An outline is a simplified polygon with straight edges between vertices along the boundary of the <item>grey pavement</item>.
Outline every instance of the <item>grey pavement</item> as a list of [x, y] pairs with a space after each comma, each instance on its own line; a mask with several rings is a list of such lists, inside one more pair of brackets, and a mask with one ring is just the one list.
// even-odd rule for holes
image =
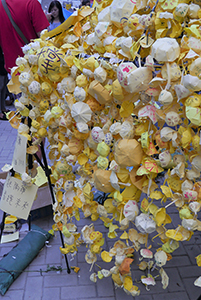
[[[53, 266], [60, 266], [66, 268], [64, 256], [60, 252], [59, 248], [61, 245], [60, 237], [58, 233], [50, 240], [49, 246], [42, 249], [37, 256], [25, 270], [14, 282], [4, 296], [0, 296], [0, 299], [9, 300], [66, 300], [80, 300], [88, 299], [93, 300], [97, 299], [112, 300], [128, 300], [132, 299], [141, 300], [197, 300], [201, 293], [201, 289], [193, 285], [195, 279], [201, 275], [201, 270], [196, 264], [195, 257], [201, 253], [201, 238], [199, 232], [195, 232], [191, 240], [181, 243], [179, 248], [173, 254], [173, 258], [168, 262], [164, 268], [170, 278], [169, 286], [166, 290], [162, 290], [161, 279], [157, 277], [155, 286], [151, 286], [149, 292], [139, 281], [140, 277], [145, 274], [137, 268], [137, 254], [134, 255], [134, 262], [131, 271], [136, 284], [141, 291], [140, 296], [134, 298], [128, 295], [121, 289], [115, 287], [110, 277], [106, 279], [98, 280], [96, 284], [89, 280], [90, 271], [89, 273], [90, 266], [85, 261], [86, 247], [83, 245], [79, 247], [77, 255], [73, 257], [69, 254], [68, 256], [69, 266], [79, 266], [80, 270], [77, 275], [73, 270], [69, 275], [66, 270], [59, 273], [55, 271], [46, 273], [42, 272], [42, 277], [39, 272], [35, 272], [35, 270], [46, 270], [48, 265]], [[8, 121], [0, 121], [0, 168], [6, 163], [11, 163], [17, 131], [11, 127]], [[37, 218], [31, 222], [46, 230], [50, 230], [54, 222], [51, 214], [44, 217]], [[105, 241], [105, 251], [115, 242], [107, 237], [107, 230], [103, 225], [101, 219], [95, 222], [95, 230], [99, 230], [104, 233]], [[12, 242], [0, 245], [0, 258], [11, 250], [18, 242]], [[168, 211], [173, 221], [173, 225], [177, 226], [180, 222], [177, 211], [171, 205]], [[80, 221], [76, 223], [79, 231], [86, 224], [91, 224], [91, 219], [82, 217]], [[99, 257], [97, 264], [105, 268], [109, 269], [110, 265], [103, 263]], [[156, 240], [154, 244], [157, 249], [160, 245], [160, 240]], [[95, 265], [92, 272], [100, 270]], [[0, 221], [4, 212], [0, 210]], [[23, 239], [23, 232], [19, 237]]]

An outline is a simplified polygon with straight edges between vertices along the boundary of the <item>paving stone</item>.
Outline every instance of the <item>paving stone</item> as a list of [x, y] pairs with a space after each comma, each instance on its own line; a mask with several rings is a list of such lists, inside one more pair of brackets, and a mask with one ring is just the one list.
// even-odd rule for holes
[[198, 298], [201, 294], [201, 289], [199, 288], [200, 287], [194, 286], [194, 282], [197, 278], [198, 277], [187, 278], [183, 279], [184, 285], [185, 287], [190, 300], [197, 300]]
[[[43, 228], [45, 230], [49, 231], [51, 228], [51, 226], [49, 226], [48, 221], [51, 217], [51, 215], [47, 216], [49, 217], [45, 217], [37, 219], [37, 225], [38, 226], [41, 228]], [[54, 240], [54, 237], [49, 240], [51, 244], [52, 240]], [[35, 225], [36, 221], [33, 221], [33, 225], [34, 223]], [[34, 210], [33, 212], [33, 217], [34, 215]], [[61, 245], [61, 242], [60, 243]]]
[[4, 296], [0, 296], [1, 299], [2, 297], [2, 300], [23, 300], [24, 298], [24, 290], [8, 290]]
[[102, 297], [106, 297], [113, 296], [114, 294], [114, 287], [111, 277], [107, 278], [103, 278], [102, 280], [98, 280], [97, 284], [97, 288], [98, 296]]
[[[62, 244], [59, 232], [55, 232], [54, 236], [52, 236], [54, 237], [50, 239], [49, 244], [50, 245], [56, 245], [61, 246]], [[49, 220], [51, 217], [48, 217]]]
[[122, 290], [124, 289], [118, 288], [116, 289], [115, 290], [115, 299], [118, 300], [131, 300], [135, 299], [134, 297], [130, 295], [126, 295], [124, 291]]
[[[67, 271], [67, 266], [65, 258], [65, 257], [62, 253], [61, 258], [61, 262], [60, 264], [56, 264], [56, 266], [61, 266], [63, 271], [62, 272], [62, 273], [67, 274], [68, 274]], [[69, 258], [67, 254], [67, 259], [68, 265], [70, 269], [71, 272], [69, 273], [73, 273], [73, 270], [71, 270], [71, 266], [77, 266], [77, 263], [71, 263]]]
[[[103, 300], [115, 300], [115, 298], [113, 297], [97, 297], [95, 298], [90, 298], [90, 300], [98, 300], [96, 299]], [[88, 298], [84, 298], [81, 300], [88, 300]], [[127, 300], [126, 298], [125, 300]]]
[[195, 232], [194, 234], [189, 241], [185, 241], [181, 243], [184, 245], [200, 245], [201, 243], [201, 236], [199, 232]]
[[58, 246], [57, 245], [53, 245], [53, 246], [48, 248], [46, 256], [46, 261], [44, 261], [48, 264], [61, 264], [61, 257], [62, 255], [60, 250]]
[[179, 267], [178, 270], [181, 277], [184, 278], [195, 277], [195, 276], [199, 277], [201, 273], [200, 271], [200, 267], [196, 266], [195, 266], [189, 265], [191, 266], [183, 267]]
[[200, 247], [197, 245], [185, 245], [184, 248], [185, 248], [190, 260], [192, 265], [197, 265], [195, 257], [199, 255], [200, 253]]
[[79, 246], [78, 253], [85, 252], [86, 254], [87, 249], [85, 244], [82, 244]]
[[55, 287], [76, 286], [78, 283], [77, 274], [73, 273], [75, 274], [66, 274], [64, 275], [60, 273], [60, 274], [53, 275], [53, 274], [50, 276], [45, 276], [44, 279], [44, 287], [52, 287], [53, 284], [54, 286]]
[[62, 287], [61, 290], [61, 299], [67, 299], [69, 300], [74, 299], [78, 299], [89, 298], [89, 299], [93, 297], [97, 298], [96, 290], [94, 285], [93, 285], [88, 288], [86, 288], [86, 286], [66, 287]]
[[108, 228], [106, 227], [102, 224], [98, 225], [96, 225], [95, 228], [96, 231], [101, 231], [103, 233], [108, 233]]
[[[45, 270], [47, 270], [47, 264], [43, 264], [37, 265], [38, 264], [34, 264], [33, 265], [34, 259], [30, 265], [29, 265], [27, 269], [28, 271], [27, 275], [30, 277], [43, 276], [47, 276], [51, 275], [51, 272], [47, 272], [46, 274]], [[40, 268], [42, 271], [42, 275], [40, 275]]]
[[9, 289], [12, 290], [20, 290], [24, 289], [26, 281], [27, 275], [27, 273], [26, 272], [22, 272], [16, 279], [12, 284]]
[[60, 298], [60, 288], [45, 288], [44, 287], [43, 292], [42, 300], [59, 300]]
[[153, 300], [153, 296], [148, 294], [149, 295], [143, 295], [135, 296], [135, 298], [133, 299], [138, 300]]
[[[70, 253], [68, 254], [67, 255], [67, 259], [69, 267], [70, 268], [76, 266], [78, 266], [77, 255], [76, 255], [72, 257]], [[65, 270], [62, 272], [67, 273], [67, 267], [65, 259], [65, 257], [66, 256], [62, 255], [61, 264], [62, 269]], [[72, 273], [75, 273], [73, 272], [75, 271], [71, 270]]]
[[1, 152], [1, 156], [4, 157], [8, 157], [8, 151], [6, 150], [2, 150]]
[[168, 261], [165, 267], [168, 268], [180, 266], [186, 266], [191, 265], [191, 260], [190, 262], [189, 256], [185, 255], [178, 256], [174, 256], [174, 255], [173, 253], [172, 258], [170, 261]]
[[9, 154], [7, 158], [7, 164], [11, 164], [13, 159], [13, 154]]
[[181, 242], [179, 245], [179, 248], [174, 251], [173, 256], [187, 255], [186, 249], [185, 249], [183, 244]]
[[2, 146], [0, 146], [0, 149], [2, 149], [6, 151], [7, 151], [7, 155], [9, 151], [10, 154], [10, 150], [11, 146], [10, 148], [10, 142], [9, 144], [7, 143], [6, 143]]
[[77, 225], [82, 226], [82, 227], [86, 225], [89, 225], [93, 223], [91, 219], [92, 218], [86, 218], [82, 219], [82, 217], [78, 222], [77, 220]]
[[90, 265], [85, 262], [86, 263], [79, 263], [79, 265], [78, 265], [80, 269], [78, 275], [78, 284], [81, 285], [94, 285], [94, 284], [90, 279], [90, 277], [89, 279], [91, 273], [89, 272], [90, 266]]
[[13, 246], [3, 246], [1, 243], [1, 245], [0, 248], [1, 246], [0, 250], [0, 254], [2, 257], [10, 252], [12, 249], [16, 244], [17, 243], [13, 243], [12, 242]]
[[0, 155], [0, 168], [1, 168], [5, 165], [5, 161], [7, 164], [7, 158], [8, 156], [7, 155], [5, 156]]
[[32, 265], [37, 265], [44, 264], [46, 255], [46, 248], [43, 248], [40, 252], [39, 251], [37, 255], [32, 262]]
[[169, 277], [169, 286], [167, 287], [167, 291], [172, 292], [184, 291], [184, 286], [182, 282], [181, 278], [177, 269], [178, 268], [165, 268], [165, 270], [167, 274]]
[[[172, 218], [172, 224], [169, 225], [171, 225], [171, 228], [173, 223], [174, 227], [174, 228], [178, 228], [176, 227], [181, 224], [181, 218], [179, 216], [178, 212], [176, 213], [172, 213], [174, 214], [170, 213], [171, 220]], [[167, 213], [169, 213], [168, 211], [167, 209]]]
[[[105, 269], [110, 270], [110, 267], [111, 269], [114, 265], [114, 260], [112, 260], [112, 261], [108, 263], [103, 261], [102, 260], [100, 264], [99, 264], [102, 269]], [[99, 270], [98, 266], [97, 268], [95, 264], [95, 266], [96, 267], [95, 271], [99, 271]]]
[[86, 247], [85, 250], [85, 252], [80, 252], [78, 251], [77, 255], [78, 263], [84, 263], [85, 261], [85, 255], [87, 251]]
[[185, 292], [175, 292], [173, 293], [161, 294], [157, 294], [153, 295], [153, 300], [195, 300], [197, 299], [191, 298], [189, 298], [186, 294]]
[[[1, 138], [1, 142], [6, 142], [8, 140], [8, 136], [6, 135], [2, 135]], [[3, 122], [0, 123], [1, 125], [2, 123]]]
[[28, 277], [27, 280], [25, 287], [25, 290], [24, 299], [29, 300], [38, 300], [42, 298], [42, 294], [43, 278], [42, 276], [37, 276], [39, 277]]

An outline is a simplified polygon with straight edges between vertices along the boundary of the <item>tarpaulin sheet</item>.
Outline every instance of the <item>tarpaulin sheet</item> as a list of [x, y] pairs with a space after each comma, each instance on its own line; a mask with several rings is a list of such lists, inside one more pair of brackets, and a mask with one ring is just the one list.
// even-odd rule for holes
[[37, 226], [32, 223], [31, 229], [23, 239], [0, 261], [0, 291], [1, 295], [4, 295], [10, 286], [14, 281], [31, 262], [37, 255], [40, 250], [45, 244], [46, 241], [50, 239], [51, 234]]

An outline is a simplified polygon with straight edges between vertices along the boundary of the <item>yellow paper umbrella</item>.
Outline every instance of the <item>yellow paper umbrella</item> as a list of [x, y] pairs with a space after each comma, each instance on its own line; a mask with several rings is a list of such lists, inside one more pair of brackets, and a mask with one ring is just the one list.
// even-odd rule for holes
[[124, 284], [123, 284], [125, 289], [129, 291], [132, 289], [133, 285], [132, 278], [130, 276], [126, 276], [124, 279]]
[[166, 234], [166, 236], [174, 240], [179, 241], [183, 239], [183, 238], [182, 234], [177, 231], [173, 229], [169, 230], [167, 230], [165, 234]]
[[128, 240], [128, 234], [125, 230], [124, 232], [120, 237], [120, 239], [123, 239]]
[[123, 119], [123, 117], [125, 118], [130, 116], [133, 111], [134, 105], [133, 103], [128, 101], [124, 101], [121, 106], [120, 111], [120, 115]]
[[85, 256], [85, 259], [88, 264], [92, 264], [96, 262], [97, 261], [97, 257], [96, 254], [92, 253], [90, 250], [89, 248]]
[[144, 160], [144, 167], [145, 167], [147, 171], [155, 173], [159, 173], [163, 171], [163, 167], [162, 169], [160, 166], [159, 167], [155, 161], [149, 158], [148, 158]]
[[6, 217], [5, 220], [5, 224], [9, 224], [13, 223], [17, 221], [17, 218], [15, 216], [11, 215], [10, 215]]
[[157, 226], [159, 226], [159, 227], [164, 223], [166, 216], [166, 209], [163, 207], [159, 209], [155, 212], [154, 216]]
[[163, 289], [166, 289], [169, 284], [169, 278], [167, 274], [164, 270], [165, 269], [161, 268], [160, 271], [159, 270], [162, 279], [161, 284], [162, 282]]
[[196, 258], [196, 262], [199, 267], [201, 266], [201, 254], [196, 257], [194, 258]]

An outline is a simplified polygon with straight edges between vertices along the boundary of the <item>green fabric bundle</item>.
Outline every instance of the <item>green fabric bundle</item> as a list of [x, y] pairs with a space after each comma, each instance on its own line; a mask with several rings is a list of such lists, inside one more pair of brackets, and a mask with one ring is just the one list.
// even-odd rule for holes
[[0, 291], [1, 295], [4, 295], [10, 286], [14, 281], [21, 273], [31, 262], [37, 255], [42, 247], [44, 246], [46, 241], [49, 240], [52, 235], [46, 231], [37, 226], [32, 223], [31, 229], [25, 237], [0, 261]]

